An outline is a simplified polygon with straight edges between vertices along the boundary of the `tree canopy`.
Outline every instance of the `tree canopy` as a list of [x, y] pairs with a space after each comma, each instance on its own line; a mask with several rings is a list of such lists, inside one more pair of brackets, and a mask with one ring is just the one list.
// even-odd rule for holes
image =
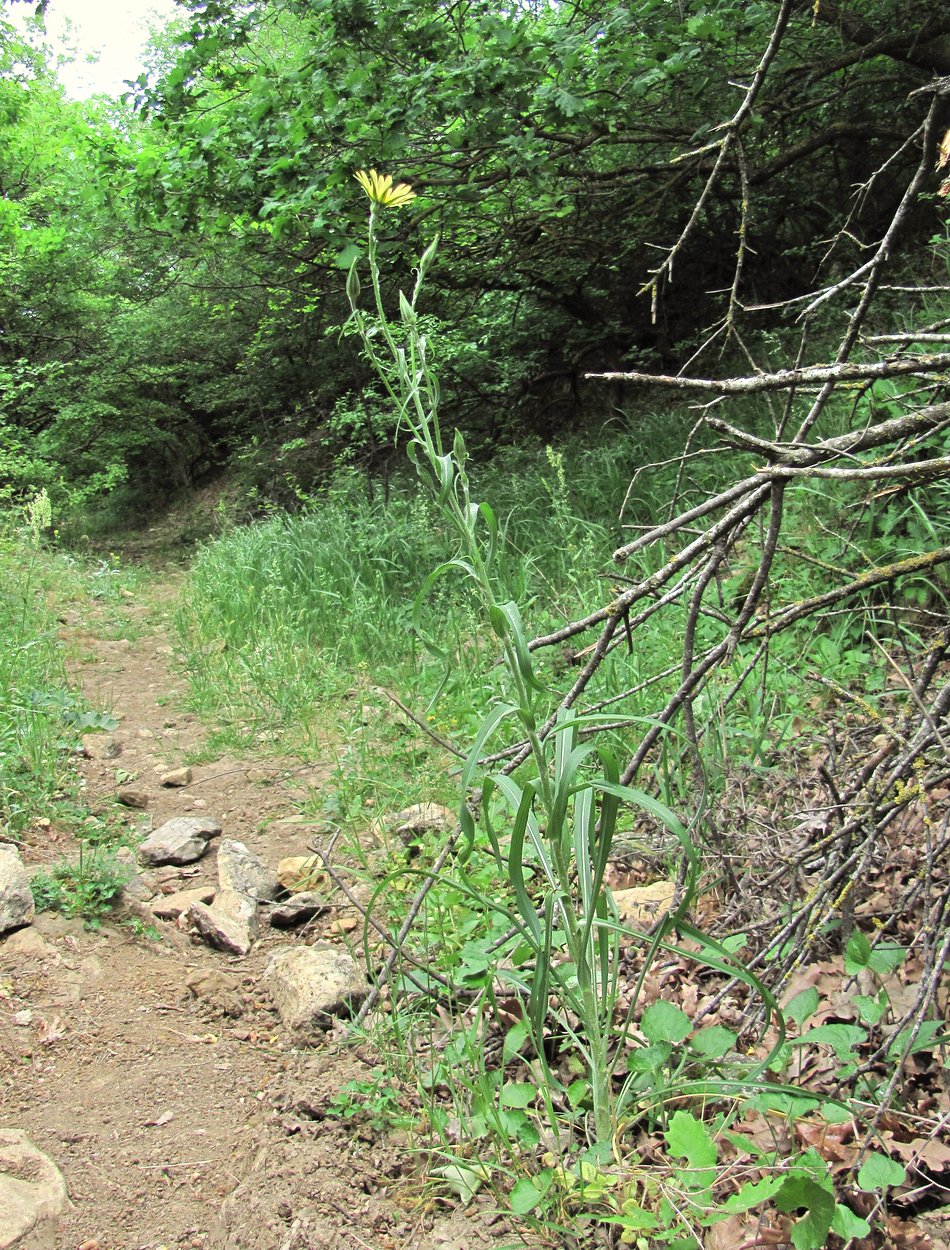
[[[375, 166], [406, 179], [417, 193], [410, 212], [389, 218], [381, 249], [389, 281], [404, 286], [421, 240], [442, 236], [426, 312], [436, 332], [451, 414], [477, 448], [602, 418], [623, 396], [584, 381], [584, 373], [677, 367], [698, 351], [742, 353], [798, 315], [794, 301], [859, 268], [882, 235], [918, 159], [926, 83], [950, 72], [950, 18], [943, 3], [881, 0], [858, 9], [803, 0], [527, 4], [500, 10], [482, 0], [419, 6], [400, 0], [259, 0], [255, 3], [185, 0], [180, 22], [156, 42], [150, 67], [122, 102], [67, 100], [43, 54], [5, 28], [0, 73], [0, 232], [3, 241], [0, 367], [8, 493], [60, 482], [67, 493], [102, 490], [125, 477], [170, 489], [257, 447], [264, 481], [276, 450], [292, 445], [297, 475], [310, 480], [342, 457], [376, 463], [387, 456], [392, 427], [346, 326], [345, 273], [362, 248], [363, 207], [352, 172]], [[901, 230], [900, 263], [907, 276], [923, 282], [943, 210], [936, 178]]]

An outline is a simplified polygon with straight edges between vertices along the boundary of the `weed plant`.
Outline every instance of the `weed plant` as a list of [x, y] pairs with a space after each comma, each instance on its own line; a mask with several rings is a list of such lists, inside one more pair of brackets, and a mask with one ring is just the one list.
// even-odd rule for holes
[[37, 909], [57, 911], [68, 917], [82, 918], [89, 927], [96, 927], [111, 911], [113, 903], [134, 872], [130, 864], [118, 860], [111, 848], [96, 846], [82, 846], [76, 862], [61, 862], [34, 876], [31, 885]]

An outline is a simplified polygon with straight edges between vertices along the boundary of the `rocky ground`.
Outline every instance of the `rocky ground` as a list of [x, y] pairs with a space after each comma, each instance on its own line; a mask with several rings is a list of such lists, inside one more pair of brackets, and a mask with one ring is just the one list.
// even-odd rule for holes
[[[454, 1211], [427, 1195], [408, 1142], [396, 1135], [384, 1139], [362, 1119], [326, 1116], [347, 1081], [372, 1078], [375, 1057], [364, 1048], [340, 1045], [328, 1016], [304, 1031], [288, 1028], [264, 975], [276, 951], [322, 943], [343, 959], [356, 914], [333, 904], [294, 930], [272, 928], [267, 898], [257, 904], [246, 955], [215, 948], [197, 930], [192, 895], [179, 919], [156, 918], [169, 894], [184, 890], [220, 891], [218, 846], [236, 842], [271, 870], [287, 856], [307, 855], [310, 830], [299, 815], [299, 799], [326, 779], [325, 762], [221, 757], [180, 772], [190, 759], [207, 758], [200, 723], [181, 709], [184, 684], [155, 604], [129, 600], [105, 637], [101, 622], [79, 609], [62, 625], [77, 681], [90, 707], [110, 711], [119, 724], [113, 733], [95, 735], [78, 763], [93, 812], [120, 812], [143, 835], [174, 818], [199, 818], [222, 829], [199, 859], [184, 864], [137, 865], [122, 916], [96, 930], [48, 911], [0, 939], [0, 1246], [32, 1250], [339, 1250], [345, 1248], [447, 1250], [519, 1244], [485, 1205]], [[39, 823], [19, 849], [29, 872], [77, 853], [67, 820]]]

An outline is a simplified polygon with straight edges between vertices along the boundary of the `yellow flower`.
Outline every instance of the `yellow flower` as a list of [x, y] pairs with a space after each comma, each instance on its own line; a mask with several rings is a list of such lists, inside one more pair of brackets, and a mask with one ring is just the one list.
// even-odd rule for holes
[[407, 183], [400, 183], [394, 186], [392, 176], [380, 174], [375, 170], [355, 172], [354, 177], [361, 185], [372, 202], [384, 207], [399, 207], [406, 204], [416, 197]]

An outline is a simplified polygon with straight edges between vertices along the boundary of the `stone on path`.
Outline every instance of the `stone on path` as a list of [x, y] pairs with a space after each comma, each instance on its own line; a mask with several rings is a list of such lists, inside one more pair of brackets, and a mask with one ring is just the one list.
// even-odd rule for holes
[[317, 1041], [330, 1025], [332, 1016], [349, 1015], [369, 993], [369, 986], [364, 973], [346, 952], [328, 944], [320, 943], [313, 946], [285, 948], [275, 952], [264, 974], [264, 981], [286, 1029]]
[[304, 891], [293, 895], [289, 899], [270, 910], [269, 921], [272, 927], [287, 929], [300, 925], [327, 910], [328, 904], [323, 896], [313, 891]]
[[150, 797], [147, 791], [138, 788], [122, 787], [116, 793], [117, 801], [124, 806], [139, 810], [144, 810], [148, 808]]
[[280, 884], [277, 875], [261, 858], [249, 850], [244, 843], [231, 839], [226, 839], [220, 844], [217, 857], [217, 867], [220, 886], [224, 890], [233, 890], [255, 900], [272, 900], [280, 893]]
[[243, 956], [248, 954], [258, 931], [257, 908], [256, 902], [248, 896], [231, 889], [224, 889], [217, 894], [211, 907], [198, 901], [190, 905], [188, 917], [205, 941], [215, 948], [234, 955]]
[[35, 914], [35, 907], [30, 885], [30, 880], [17, 851], [11, 844], [0, 843], [0, 933], [19, 928], [31, 922]]
[[188, 786], [191, 783], [193, 774], [191, 768], [187, 767], [183, 767], [163, 773], [160, 778], [160, 784], [165, 787], [170, 788], [179, 788]]
[[0, 1248], [6, 1250], [56, 1250], [59, 1218], [68, 1204], [68, 1194], [63, 1176], [51, 1159], [36, 1148], [21, 1130], [0, 1128]]
[[193, 903], [209, 905], [214, 901], [216, 891], [213, 885], [182, 890], [155, 900], [150, 903], [150, 910], [155, 917], [165, 920], [176, 920], [183, 914], [189, 911]]
[[166, 822], [142, 843], [138, 852], [141, 859], [151, 865], [175, 864], [182, 865], [196, 861], [205, 854], [210, 840], [222, 832], [221, 821], [207, 817], [178, 817]]
[[115, 759], [122, 753], [122, 744], [119, 739], [101, 734], [93, 733], [84, 735], [81, 739], [82, 752], [88, 759], [101, 761]]
[[286, 890], [294, 893], [312, 890], [313, 885], [325, 877], [317, 855], [310, 856], [291, 856], [281, 859], [277, 866], [277, 875], [280, 885]]

